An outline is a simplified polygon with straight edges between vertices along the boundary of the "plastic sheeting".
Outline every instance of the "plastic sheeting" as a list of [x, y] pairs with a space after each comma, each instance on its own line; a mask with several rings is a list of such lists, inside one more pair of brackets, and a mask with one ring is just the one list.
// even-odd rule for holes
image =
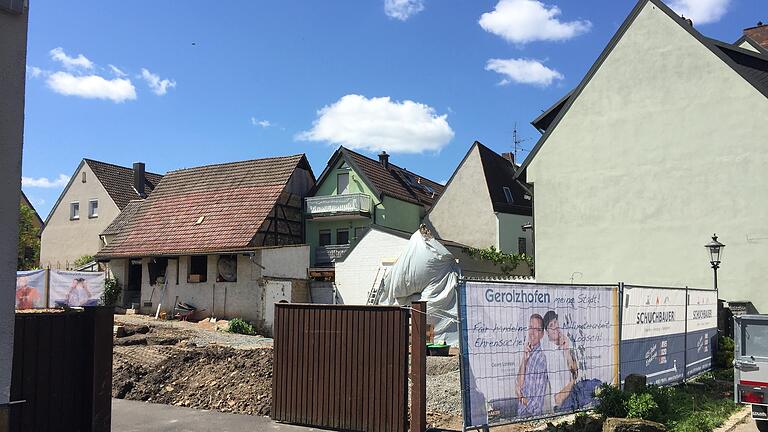
[[430, 236], [418, 231], [412, 235], [406, 248], [385, 278], [379, 304], [388, 305], [409, 305], [414, 301], [427, 301], [427, 322], [434, 326], [434, 341], [458, 346], [458, 322], [456, 288], [461, 271], [453, 255], [440, 243]]

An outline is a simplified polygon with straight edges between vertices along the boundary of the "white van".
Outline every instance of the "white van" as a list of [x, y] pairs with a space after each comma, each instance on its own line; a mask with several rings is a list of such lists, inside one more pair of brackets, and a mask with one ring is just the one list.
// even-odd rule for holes
[[747, 403], [752, 404], [752, 415], [759, 430], [763, 432], [768, 431], [768, 315], [741, 315], [734, 317], [734, 341], [735, 345], [734, 362], [734, 398], [737, 403]]

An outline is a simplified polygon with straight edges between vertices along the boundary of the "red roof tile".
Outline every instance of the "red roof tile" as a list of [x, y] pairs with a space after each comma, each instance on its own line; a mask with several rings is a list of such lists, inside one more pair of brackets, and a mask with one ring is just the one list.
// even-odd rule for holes
[[281, 196], [290, 177], [297, 168], [310, 169], [304, 155], [296, 155], [206, 166], [169, 172], [163, 179], [148, 198], [143, 201], [128, 226], [117, 235], [114, 241], [99, 252], [98, 258], [138, 256], [169, 255], [235, 250], [242, 250], [252, 245], [252, 241]]

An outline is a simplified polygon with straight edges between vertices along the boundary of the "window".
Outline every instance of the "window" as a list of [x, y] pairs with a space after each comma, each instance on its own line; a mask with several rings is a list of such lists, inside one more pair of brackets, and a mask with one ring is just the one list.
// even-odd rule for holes
[[765, 323], [757, 321], [744, 320], [742, 325], [741, 356], [768, 357], [768, 327]]
[[217, 282], [237, 282], [237, 255], [221, 255], [218, 260], [217, 265]]
[[203, 282], [207, 282], [207, 256], [191, 256], [189, 261], [188, 282], [192, 283]]
[[504, 186], [503, 189], [506, 199], [507, 203], [514, 203], [514, 200], [511, 191], [509, 187]]
[[518, 238], [518, 253], [521, 254], [527, 254], [526, 242], [526, 238], [522, 237]]
[[349, 192], [349, 173], [341, 173], [337, 175], [337, 194], [345, 194]]
[[73, 220], [78, 220], [79, 218], [79, 202], [73, 202], [71, 203], [70, 204], [70, 219]]
[[82, 183], [86, 183], [86, 172], [82, 172], [81, 179], [82, 177]]
[[337, 229], [336, 234], [336, 244], [340, 245], [349, 244], [349, 230], [347, 229]]
[[160, 257], [161, 258], [154, 258], [150, 259], [147, 265], [148, 269], [150, 285], [161, 284], [161, 285], [165, 283], [166, 272], [167, 268], [168, 260], [169, 259]]
[[98, 217], [98, 200], [90, 200], [89, 202], [88, 213], [88, 217], [90, 218], [94, 218]]
[[319, 231], [319, 246], [326, 246], [331, 244], [331, 231], [327, 229], [324, 229]]

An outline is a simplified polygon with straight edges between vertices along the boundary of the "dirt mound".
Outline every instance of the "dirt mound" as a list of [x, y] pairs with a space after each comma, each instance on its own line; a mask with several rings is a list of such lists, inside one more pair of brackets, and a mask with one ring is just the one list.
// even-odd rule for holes
[[127, 363], [115, 364], [112, 391], [113, 397], [196, 408], [263, 416], [268, 415], [271, 406], [272, 364], [272, 350], [267, 349], [247, 350], [235, 350], [230, 348], [210, 346], [193, 350], [182, 350], [170, 356], [155, 367]]

